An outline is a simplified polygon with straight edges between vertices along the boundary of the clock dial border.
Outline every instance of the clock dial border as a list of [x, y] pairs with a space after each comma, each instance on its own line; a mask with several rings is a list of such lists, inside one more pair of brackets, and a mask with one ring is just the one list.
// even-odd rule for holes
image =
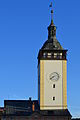
[[49, 76], [49, 80], [52, 81], [58, 81], [60, 77], [59, 73], [55, 72], [52, 72]]

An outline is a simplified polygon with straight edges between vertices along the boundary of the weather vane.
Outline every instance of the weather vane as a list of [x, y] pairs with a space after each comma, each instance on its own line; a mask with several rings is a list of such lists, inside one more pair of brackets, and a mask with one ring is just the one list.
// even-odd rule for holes
[[53, 25], [53, 3], [51, 2], [52, 3], [48, 6], [51, 8], [51, 22]]
[[52, 1], [49, 7], [51, 7], [52, 9], [53, 5], [53, 4]]

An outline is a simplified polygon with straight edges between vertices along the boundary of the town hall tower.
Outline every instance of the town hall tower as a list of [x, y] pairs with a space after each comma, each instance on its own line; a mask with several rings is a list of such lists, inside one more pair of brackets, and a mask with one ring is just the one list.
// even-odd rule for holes
[[48, 40], [44, 43], [42, 47], [39, 51], [38, 58], [38, 101], [40, 106], [40, 110], [48, 110], [63, 109], [67, 109], [67, 60], [66, 58], [67, 50], [63, 49], [63, 48], [59, 42], [56, 38], [56, 26], [54, 25], [53, 18], [53, 8], [51, 11], [51, 22], [49, 26], [48, 27]]

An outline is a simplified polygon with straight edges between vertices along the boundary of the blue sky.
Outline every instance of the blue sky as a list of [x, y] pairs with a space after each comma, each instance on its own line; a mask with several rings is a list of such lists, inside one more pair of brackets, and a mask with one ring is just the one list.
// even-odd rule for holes
[[[38, 88], [37, 81], [37, 58], [38, 52], [41, 47], [47, 38], [48, 34], [47, 33], [47, 28], [50, 23], [50, 14], [49, 5], [51, 1], [52, 0], [33, 0], [35, 1], [27, 0], [1, 0], [0, 3], [0, 105], [3, 106], [3, 100], [6, 99], [28, 99], [29, 95], [30, 97], [31, 95], [32, 99], [37, 99], [37, 93], [38, 95], [37, 88]], [[55, 0], [54, 2], [53, 0], [54, 14], [54, 22], [57, 27], [57, 38], [63, 47], [63, 48], [68, 49], [68, 56], [67, 54], [68, 62], [68, 83], [67, 81], [68, 89], [68, 107], [74, 117], [76, 116], [80, 116], [80, 63], [80, 0]]]

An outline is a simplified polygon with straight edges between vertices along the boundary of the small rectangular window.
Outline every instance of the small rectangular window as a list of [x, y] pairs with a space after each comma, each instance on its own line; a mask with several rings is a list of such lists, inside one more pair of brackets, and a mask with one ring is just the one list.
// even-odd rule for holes
[[55, 97], [53, 97], [53, 100], [55, 100]]
[[51, 58], [51, 53], [48, 53], [48, 56], [46, 57]]
[[55, 88], [55, 84], [53, 84], [53, 88]]
[[43, 54], [44, 59], [45, 58], [47, 57], [47, 53], [45, 51]]
[[51, 56], [51, 53], [48, 53], [48, 56]]
[[54, 58], [57, 58], [57, 53], [54, 53]]
[[62, 53], [60, 53], [60, 56], [62, 56]]

